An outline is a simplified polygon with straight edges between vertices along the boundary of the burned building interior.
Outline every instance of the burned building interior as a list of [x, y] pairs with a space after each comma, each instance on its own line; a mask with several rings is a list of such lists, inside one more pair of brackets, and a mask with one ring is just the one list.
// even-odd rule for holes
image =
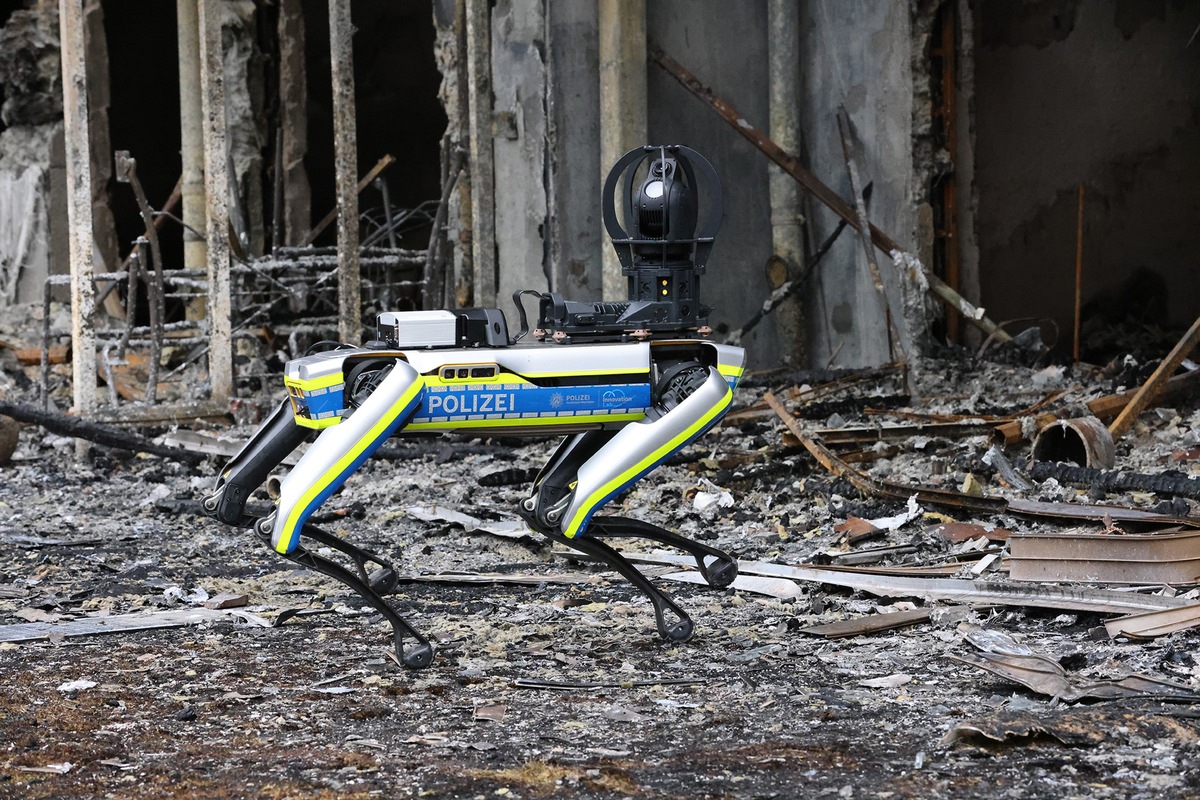
[[[1200, 786], [1200, 164], [1200, 2], [1160, 0], [0, 0], [0, 797], [548, 797], [1184, 797]], [[642, 211], [655, 175], [666, 175], [665, 220], [695, 219], [681, 234]], [[511, 426], [518, 395], [545, 405]]]

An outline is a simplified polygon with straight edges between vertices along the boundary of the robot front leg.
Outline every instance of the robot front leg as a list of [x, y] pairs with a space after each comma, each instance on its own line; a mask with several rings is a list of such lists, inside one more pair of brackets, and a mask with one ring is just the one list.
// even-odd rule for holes
[[[281, 483], [277, 506], [263, 519], [248, 518], [259, 536], [285, 558], [335, 579], [352, 589], [388, 620], [392, 627], [397, 655], [405, 665], [415, 669], [429, 664], [434, 652], [428, 640], [412, 628], [381, 596], [394, 589], [398, 578], [390, 563], [310, 524], [308, 519], [378, 447], [410, 418], [423, 398], [424, 384], [420, 375], [405, 362], [397, 360], [381, 367], [368, 395], [351, 398], [340, 422], [324, 429]], [[215, 493], [206, 500], [206, 508], [224, 521], [247, 519], [240, 508], [232, 509], [231, 505], [244, 498], [266, 479], [267, 474], [308, 435], [309, 430], [296, 425], [285, 402], [226, 469]], [[308, 537], [351, 558], [357, 572], [302, 547], [300, 537]], [[381, 568], [368, 576], [367, 563], [377, 563]], [[404, 648], [404, 636], [414, 638], [416, 646]], [[230, 501], [230, 486], [237, 489]]]
[[[538, 476], [530, 496], [521, 504], [520, 513], [536, 531], [607, 563], [646, 594], [654, 606], [657, 630], [664, 639], [684, 642], [694, 632], [691, 618], [667, 596], [651, 584], [625, 557], [591, 534], [643, 537], [692, 553], [707, 582], [718, 589], [730, 584], [737, 575], [737, 561], [723, 552], [646, 523], [617, 517], [592, 517], [595, 511], [711, 427], [728, 409], [732, 396], [727, 383], [717, 370], [698, 365], [676, 380], [671, 392], [660, 392], [660, 401], [645, 420], [627, 426], [618, 432], [596, 431], [580, 434], [564, 442]], [[666, 618], [668, 611], [678, 618], [671, 624]]]
[[205, 512], [226, 524], [241, 527], [250, 527], [256, 519], [246, 514], [246, 504], [250, 497], [267, 479], [270, 473], [310, 435], [312, 431], [296, 424], [289, 401], [284, 400], [276, 408], [268, 419], [227, 464], [219, 476], [214, 491], [203, 500]]

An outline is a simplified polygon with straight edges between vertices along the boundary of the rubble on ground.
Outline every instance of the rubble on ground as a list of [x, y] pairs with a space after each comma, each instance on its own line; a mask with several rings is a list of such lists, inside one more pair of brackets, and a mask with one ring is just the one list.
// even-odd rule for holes
[[[1011, 538], [1034, 534], [1137, 534], [1200, 528], [1197, 499], [1031, 478], [1028, 440], [995, 450], [992, 427], [1017, 411], [1066, 413], [1094, 399], [1137, 388], [1155, 364], [1116, 372], [951, 356], [867, 373], [750, 375], [726, 421], [608, 507], [679, 531], [752, 562], [859, 578], [870, 590], [769, 575], [722, 592], [667, 576], [681, 569], [636, 542], [619, 542], [643, 564], [696, 619], [696, 637], [681, 646], [657, 638], [649, 602], [628, 583], [521, 530], [514, 511], [553, 441], [404, 439], [362, 469], [318, 513], [323, 527], [391, 558], [405, 579], [391, 601], [438, 645], [431, 668], [406, 672], [388, 658], [388, 628], [342, 586], [276, 557], [250, 532], [223, 527], [203, 515], [199, 502], [223, 461], [213, 453], [202, 466], [100, 446], [76, 461], [73, 440], [26, 425], [6, 467], [0, 516], [0, 796], [396, 796], [539, 797], [563, 791], [598, 797], [1148, 797], [1186, 794], [1200, 777], [1196, 720], [1200, 678], [1195, 627], [1137, 639], [1106, 630], [1115, 613], [1025, 604], [1042, 590], [1084, 600], [1123, 596], [1171, 611], [1200, 604], [1195, 584], [1016, 582], [1008, 573]], [[1200, 481], [1200, 406], [1193, 395], [1147, 410], [1115, 445], [1115, 470]], [[235, 447], [254, 427], [201, 422], [139, 432], [181, 446]], [[1009, 592], [983, 603], [930, 598], [903, 589], [913, 580], [954, 581]], [[36, 402], [36, 368], [0, 358], [0, 401]], [[1034, 503], [1100, 511], [1075, 520], [1021, 512]], [[815, 459], [804, 441], [826, 448], [846, 470], [837, 475]], [[765, 401], [767, 393], [794, 418], [801, 440]], [[873, 443], [854, 442], [860, 428], [878, 432]]]

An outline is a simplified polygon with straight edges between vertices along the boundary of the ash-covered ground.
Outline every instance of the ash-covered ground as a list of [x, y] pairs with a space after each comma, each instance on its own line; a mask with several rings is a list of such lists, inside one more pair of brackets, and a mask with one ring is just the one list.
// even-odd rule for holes
[[[1195, 629], [1144, 642], [1108, 638], [1097, 613], [928, 603], [801, 582], [789, 599], [661, 581], [695, 619], [696, 635], [687, 644], [666, 644], [655, 634], [650, 603], [629, 584], [597, 565], [561, 556], [546, 543], [417, 519], [408, 508], [433, 504], [483, 520], [507, 520], [554, 441], [403, 440], [390, 460], [371, 460], [319, 512], [323, 527], [392, 559], [407, 580], [391, 598], [399, 612], [438, 643], [433, 666], [413, 673], [388, 658], [389, 628], [346, 588], [273, 555], [248, 531], [226, 528], [202, 515], [199, 503], [223, 461], [215, 455], [201, 468], [98, 446], [77, 460], [74, 441], [25, 426], [14, 459], [0, 470], [0, 625], [75, 622], [93, 617], [203, 609], [220, 595], [246, 595], [246, 606], [216, 611], [195, 625], [0, 644], [0, 797], [534, 798], [564, 795], [609, 798], [922, 797], [1182, 797], [1200, 794], [1199, 706], [1156, 696], [1078, 703], [1041, 695], [951, 657], [970, 652], [980, 629], [1054, 660], [1079, 681], [1099, 681], [1139, 672], [1200, 692]], [[737, 413], [607, 509], [678, 530], [748, 560], [810, 565], [863, 546], [899, 545], [894, 564], [945, 564], [982, 542], [955, 545], [931, 531], [944, 517], [1023, 531], [1104, 528], [1104, 523], [1057, 523], [928, 507], [893, 532], [851, 548], [836, 527], [851, 517], [878, 518], [905, 512], [905, 502], [867, 496], [819, 466], [770, 412]], [[1114, 378], [962, 359], [924, 361], [911, 388], [888, 376], [807, 402], [785, 375], [740, 390], [737, 409], [753, 407], [769, 385], [809, 429], [912, 421], [863, 413], [867, 408], [995, 415], [1028, 406], [1058, 389], [1075, 403], [1117, 389]], [[957, 490], [973, 478], [988, 495], [1018, 496], [984, 460], [987, 436], [914, 436], [857, 463], [877, 479]], [[1118, 447], [1118, 467], [1143, 472], [1198, 473], [1200, 414], [1195, 399], [1147, 412]], [[927, 622], [875, 635], [825, 640], [800, 629], [868, 614], [936, 605]], [[1197, 515], [1192, 500], [1108, 492], [1102, 501]], [[1091, 504], [1087, 490], [1045, 481], [1022, 496]], [[196, 424], [182, 427], [236, 440], [253, 430]], [[492, 575], [477, 584], [445, 579], [447, 572]], [[983, 580], [1008, 582], [998, 558]], [[266, 626], [286, 609], [304, 610], [277, 627]], [[1029, 456], [1027, 442], [1009, 451], [1015, 465]], [[620, 540], [623, 550], [650, 550], [650, 545]]]

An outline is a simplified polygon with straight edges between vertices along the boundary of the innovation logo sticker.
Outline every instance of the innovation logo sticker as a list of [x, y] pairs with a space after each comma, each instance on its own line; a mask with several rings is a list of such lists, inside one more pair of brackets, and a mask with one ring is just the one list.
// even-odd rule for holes
[[625, 406], [631, 404], [632, 398], [620, 389], [611, 389], [604, 392], [602, 400], [605, 406]]

